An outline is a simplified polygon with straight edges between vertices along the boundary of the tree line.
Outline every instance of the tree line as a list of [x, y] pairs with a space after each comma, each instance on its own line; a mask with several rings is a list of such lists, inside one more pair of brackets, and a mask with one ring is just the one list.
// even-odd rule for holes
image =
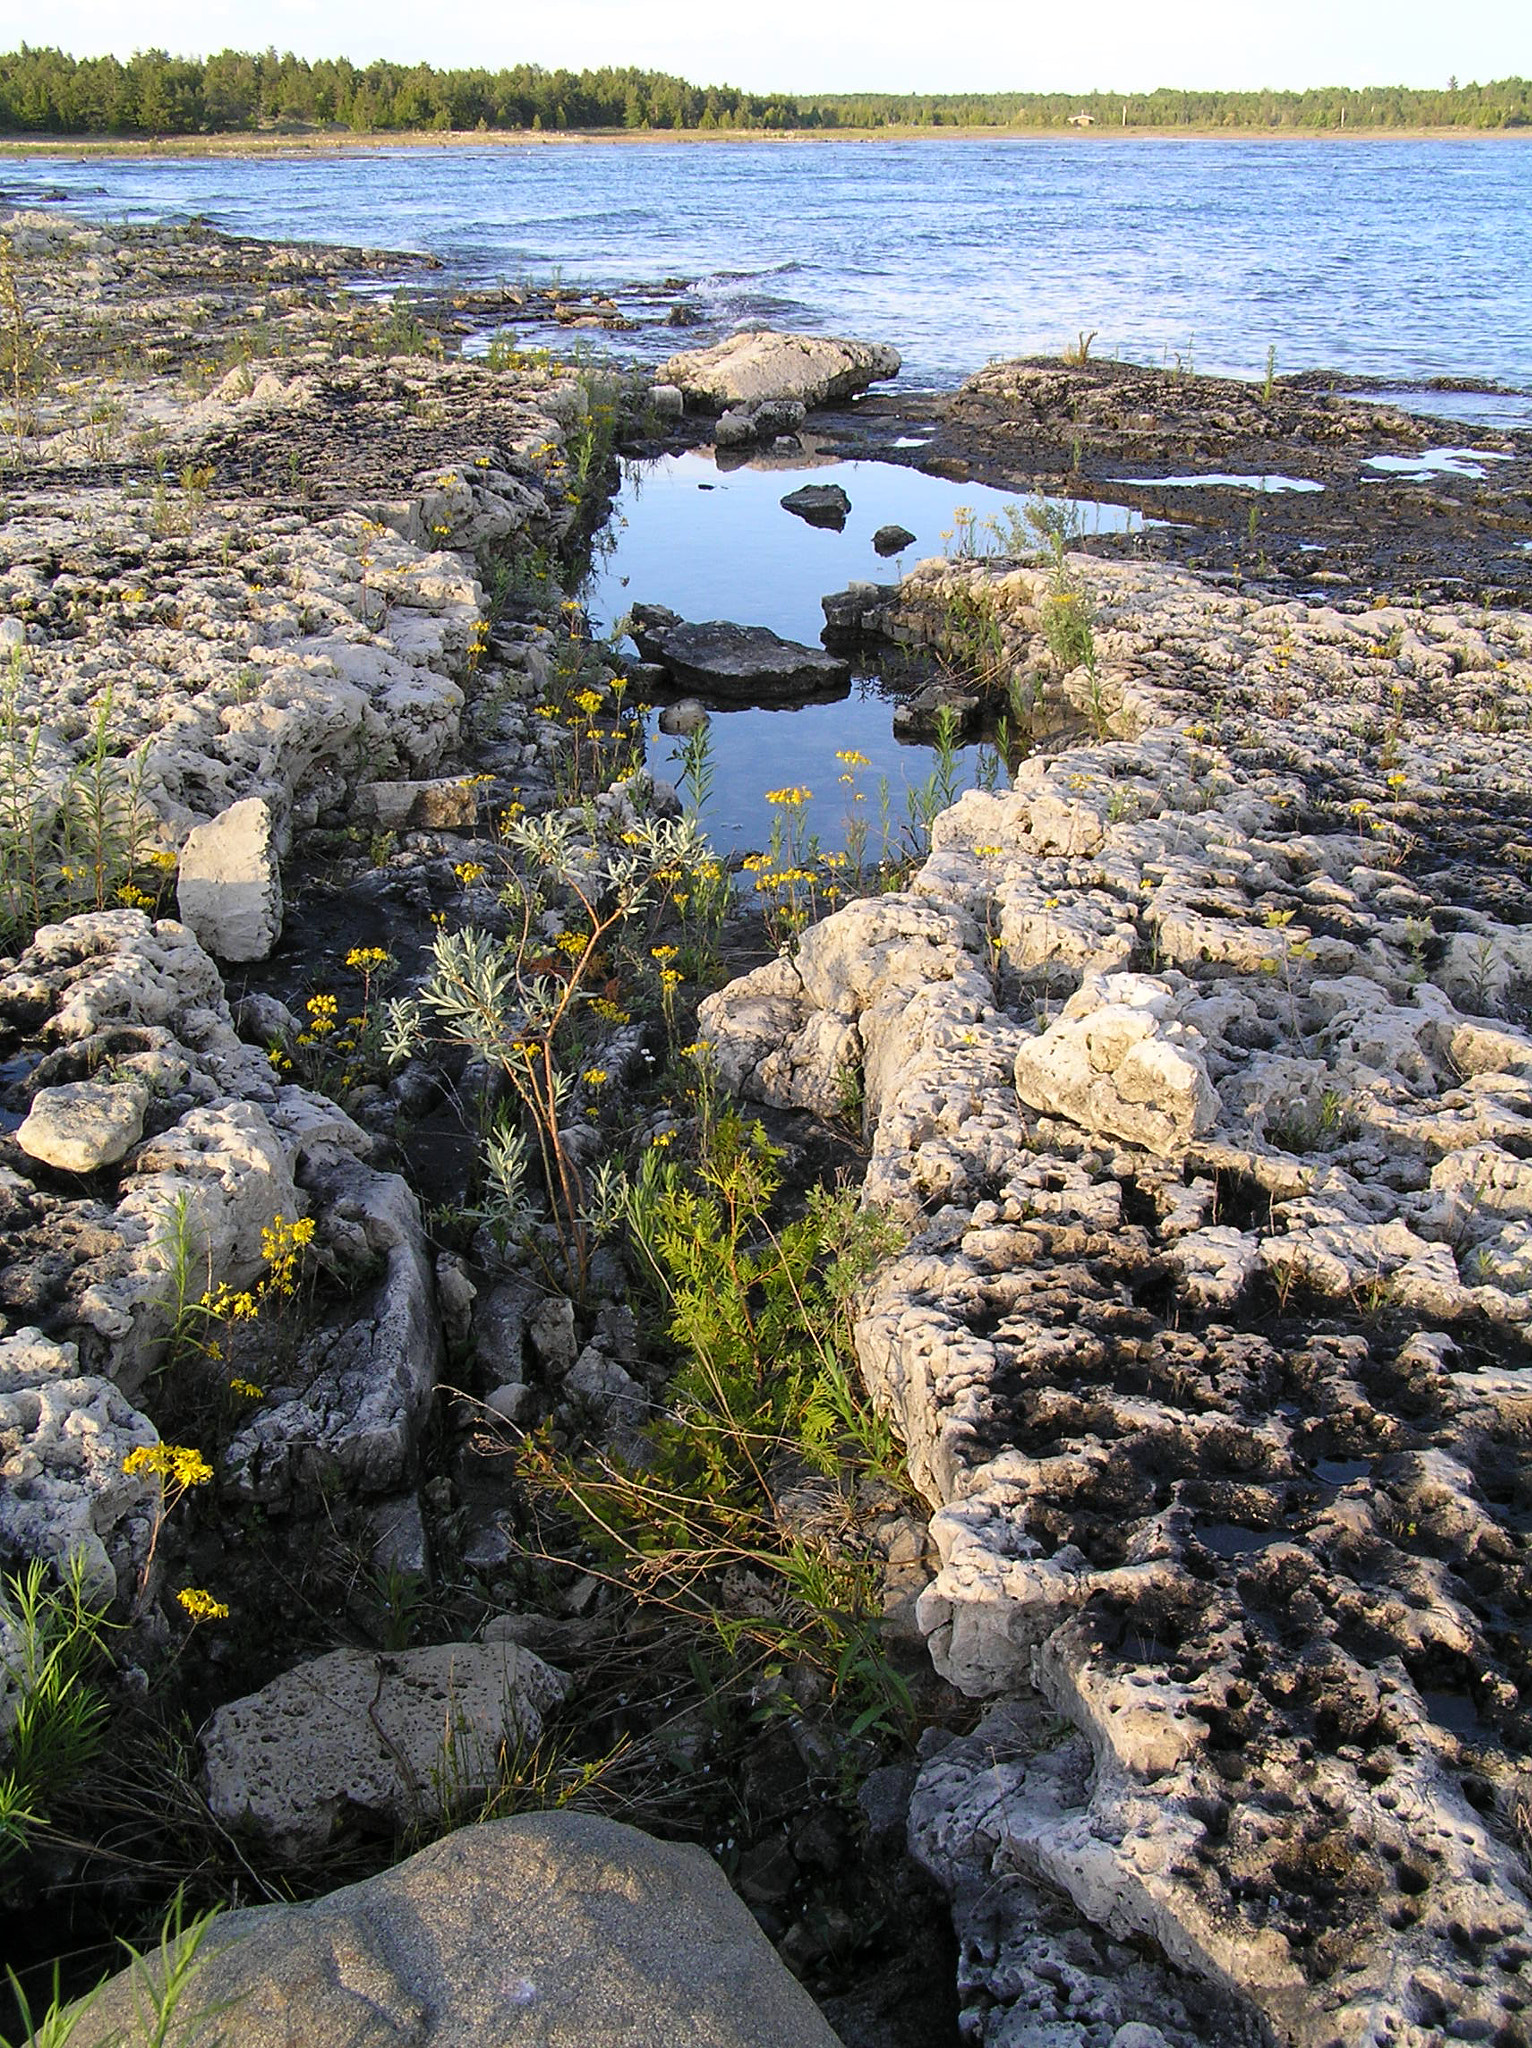
[[1430, 90], [1400, 87], [1318, 88], [1301, 92], [1186, 92], [1168, 89], [1137, 95], [1035, 93], [762, 95], [723, 86], [700, 87], [668, 74], [627, 67], [575, 71], [520, 65], [496, 71], [376, 62], [361, 68], [344, 59], [309, 61], [287, 54], [224, 52], [199, 60], [148, 50], [128, 58], [74, 59], [59, 50], [25, 46], [0, 56], [0, 134], [146, 137], [300, 129], [340, 129], [354, 132], [546, 130], [760, 131], [954, 127], [1052, 130], [1070, 125], [1123, 129], [1220, 129], [1261, 132], [1436, 128], [1488, 130], [1532, 126], [1532, 81], [1516, 78]]

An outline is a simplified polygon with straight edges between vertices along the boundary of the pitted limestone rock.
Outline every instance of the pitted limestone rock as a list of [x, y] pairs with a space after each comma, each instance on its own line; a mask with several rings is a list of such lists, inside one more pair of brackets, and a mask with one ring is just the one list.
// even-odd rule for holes
[[1182, 1155], [1192, 1138], [1212, 1128], [1217, 1106], [1204, 1062], [1201, 1035], [1175, 1021], [1173, 993], [1165, 983], [1135, 974], [1088, 975], [1055, 1024], [1040, 1037], [1021, 1046], [1015, 1065], [1017, 1091], [1030, 1108], [1074, 1122], [1089, 1133], [1120, 1138], [1161, 1156]]
[[285, 1860], [300, 1860], [324, 1849], [338, 1832], [355, 1823], [398, 1830], [440, 1821], [457, 1801], [482, 1794], [499, 1779], [504, 1749], [531, 1751], [541, 1737], [544, 1714], [564, 1698], [568, 1681], [533, 1653], [512, 1643], [454, 1643], [384, 1656], [346, 1648], [294, 1668], [254, 1694], [218, 1709], [203, 1736], [204, 1776], [210, 1809], [224, 1826], [251, 1829]]
[[133, 1450], [159, 1441], [155, 1427], [108, 1381], [80, 1372], [75, 1346], [56, 1344], [31, 1327], [0, 1339], [0, 1552], [10, 1567], [40, 1558], [62, 1574], [71, 1559], [81, 1560], [86, 1597], [107, 1607], [130, 1601], [148, 1557], [159, 1496], [158, 1479], [124, 1474], [124, 1461]]

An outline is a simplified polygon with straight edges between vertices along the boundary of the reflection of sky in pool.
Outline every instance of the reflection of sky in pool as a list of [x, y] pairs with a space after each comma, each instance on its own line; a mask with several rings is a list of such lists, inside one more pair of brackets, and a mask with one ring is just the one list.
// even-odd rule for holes
[[[666, 604], [686, 619], [766, 626], [787, 638], [817, 646], [824, 621], [820, 599], [856, 580], [893, 583], [918, 560], [941, 554], [960, 507], [978, 522], [977, 546], [999, 547], [983, 523], [1024, 502], [1024, 496], [936, 478], [906, 467], [867, 461], [719, 468], [707, 453], [691, 452], [632, 467], [613, 512], [614, 548], [595, 568], [586, 596], [594, 630], [609, 632], [633, 602]], [[907, 790], [925, 781], [935, 761], [931, 749], [898, 743], [891, 730], [891, 703], [874, 675], [854, 681], [846, 699], [789, 709], [719, 708], [712, 719], [714, 790], [705, 819], [722, 853], [763, 846], [773, 822], [763, 792], [796, 783], [814, 791], [809, 820], [826, 850], [843, 845], [850, 791], [837, 779], [847, 771], [836, 752], [860, 751], [871, 765], [857, 772], [874, 855], [880, 849], [879, 777], [887, 777], [894, 830], [906, 816]], [[852, 502], [844, 531], [815, 527], [782, 509], [780, 498], [805, 483], [841, 485]], [[1084, 532], [1130, 530], [1143, 522], [1126, 508], [1085, 502], [1078, 506]], [[871, 542], [876, 529], [899, 523], [917, 536], [898, 557], [880, 560]], [[656, 734], [651, 716], [650, 764], [660, 776], [674, 776], [676, 743]], [[964, 782], [973, 781], [975, 749], [964, 751]]]
[[1384, 455], [1365, 458], [1362, 467], [1377, 474], [1364, 480], [1379, 480], [1383, 475], [1425, 481], [1436, 475], [1481, 479], [1487, 474], [1487, 465], [1512, 459], [1507, 453], [1461, 448], [1439, 448], [1403, 455]]
[[1264, 493], [1318, 493], [1324, 486], [1317, 481], [1293, 478], [1274, 473], [1207, 473], [1195, 475], [1177, 475], [1131, 479], [1123, 478], [1110, 480], [1144, 489], [1153, 488], [1187, 489], [1201, 487], [1233, 488]]

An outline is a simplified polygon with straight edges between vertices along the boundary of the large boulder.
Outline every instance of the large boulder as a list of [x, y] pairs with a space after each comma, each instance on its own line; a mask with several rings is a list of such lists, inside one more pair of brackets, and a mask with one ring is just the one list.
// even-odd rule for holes
[[889, 346], [833, 337], [755, 331], [736, 335], [709, 349], [676, 354], [663, 366], [663, 380], [681, 389], [689, 408], [716, 413], [773, 400], [797, 400], [809, 409], [846, 399], [866, 389], [872, 381], [896, 377], [902, 365], [898, 352]]
[[[656, 1841], [623, 1824], [580, 1813], [547, 1811], [462, 1829], [384, 1873], [310, 1904], [234, 1912], [212, 1923], [183, 2007], [194, 2028], [197, 2015], [233, 2014], [226, 2034], [245, 2048], [401, 2048], [703, 2048], [837, 2048], [836, 2036], [777, 1957], [712, 1860], [696, 1846]], [[71, 2039], [78, 2048], [99, 2048], [132, 2031], [143, 1983], [125, 1970], [86, 2009]]]
[[344, 1648], [284, 1672], [257, 1693], [230, 1702], [215, 1713], [203, 1737], [205, 1783], [211, 1812], [226, 1826], [249, 1829], [282, 1857], [296, 1861], [322, 1850], [339, 1831], [359, 1823], [389, 1831], [439, 1822], [466, 1802], [481, 1798], [497, 1782], [506, 1758], [533, 1749], [541, 1738], [544, 1713], [564, 1698], [568, 1681], [529, 1650], [512, 1643], [459, 1642], [383, 1656]]
[[281, 880], [271, 810], [263, 799], [251, 797], [231, 805], [209, 823], [193, 829], [182, 850], [176, 896], [181, 917], [209, 952], [223, 960], [237, 962], [266, 959], [281, 934], [283, 907]]
[[845, 661], [823, 650], [787, 640], [765, 627], [745, 627], [725, 622], [687, 623], [665, 607], [638, 605], [630, 614], [630, 631], [643, 659], [663, 666], [675, 682], [709, 698], [725, 697], [748, 703], [842, 694], [849, 686], [850, 670]]

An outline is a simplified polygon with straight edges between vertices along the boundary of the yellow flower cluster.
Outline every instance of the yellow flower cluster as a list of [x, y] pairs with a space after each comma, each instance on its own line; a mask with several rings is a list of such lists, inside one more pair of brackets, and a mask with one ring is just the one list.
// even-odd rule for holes
[[598, 1067], [592, 1067], [584, 1071], [582, 1079], [587, 1086], [596, 1089], [603, 1087], [609, 1078], [608, 1070]]
[[813, 794], [812, 790], [800, 785], [793, 785], [765, 792], [765, 800], [771, 805], [790, 807], [799, 807], [812, 799]]
[[671, 944], [664, 944], [657, 946], [651, 947], [651, 958], [663, 965], [676, 958], [678, 953], [678, 948]]
[[388, 965], [391, 957], [384, 948], [375, 947], [354, 947], [347, 953], [345, 963], [348, 968], [364, 974], [371, 974]]
[[194, 1624], [209, 1621], [227, 1619], [230, 1611], [227, 1603], [217, 1601], [206, 1589], [194, 1588], [183, 1588], [177, 1594], [177, 1601]]
[[287, 1219], [278, 1211], [269, 1227], [264, 1227], [261, 1234], [262, 1254], [269, 1268], [261, 1290], [290, 1297], [295, 1292], [303, 1253], [315, 1236], [315, 1224], [313, 1218]]
[[592, 998], [590, 1005], [592, 1012], [603, 1021], [615, 1025], [624, 1025], [630, 1021], [629, 1013], [607, 997]]
[[455, 863], [453, 871], [460, 885], [466, 889], [481, 879], [487, 871], [482, 863], [470, 862]]
[[843, 763], [847, 768], [856, 769], [868, 767], [870, 763], [869, 758], [858, 750], [836, 750], [835, 758]]
[[122, 1469], [125, 1475], [131, 1477], [150, 1475], [181, 1491], [207, 1483], [213, 1476], [212, 1468], [196, 1448], [163, 1443], [136, 1446], [124, 1459]]
[[240, 1376], [235, 1376], [229, 1380], [230, 1391], [245, 1399], [258, 1400], [264, 1398], [264, 1388]]

